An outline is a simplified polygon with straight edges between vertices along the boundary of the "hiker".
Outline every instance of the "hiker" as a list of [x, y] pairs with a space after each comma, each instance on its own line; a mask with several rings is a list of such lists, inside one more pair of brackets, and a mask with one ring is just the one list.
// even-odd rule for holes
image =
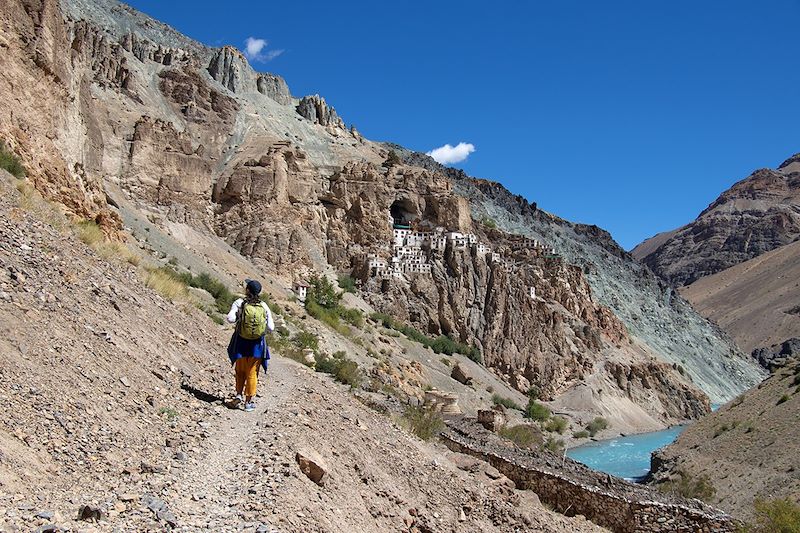
[[274, 323], [269, 307], [258, 298], [262, 288], [258, 281], [247, 279], [245, 283], [245, 298], [239, 298], [232, 305], [227, 317], [228, 323], [235, 323], [236, 327], [228, 346], [228, 353], [231, 363], [235, 368], [236, 392], [235, 405], [238, 406], [244, 400], [244, 410], [251, 413], [255, 408], [254, 398], [256, 394], [259, 365], [263, 366], [265, 373], [270, 355], [265, 339], [265, 334], [274, 330]]

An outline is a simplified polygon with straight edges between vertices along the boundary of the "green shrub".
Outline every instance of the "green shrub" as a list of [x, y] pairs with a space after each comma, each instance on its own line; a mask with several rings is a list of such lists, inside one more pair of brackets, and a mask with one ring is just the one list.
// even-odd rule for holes
[[558, 433], [563, 434], [566, 429], [568, 424], [566, 419], [562, 417], [558, 416], [554, 416], [548, 420], [544, 427], [546, 431]]
[[440, 357], [440, 362], [444, 365], [449, 367], [450, 365], [451, 367], [451, 362], [448, 358], [444, 357], [442, 357], [441, 359]]
[[495, 220], [487, 216], [485, 216], [481, 219], [481, 223], [485, 226], [491, 229], [495, 229], [497, 228], [497, 224]]
[[4, 169], [17, 178], [22, 179], [26, 174], [26, 170], [19, 157], [14, 153], [8, 149], [4, 143], [0, 140], [0, 168]]
[[337, 351], [331, 356], [321, 354], [316, 356], [316, 371], [330, 374], [339, 382], [349, 385], [354, 388], [360, 386], [363, 379], [363, 375], [357, 363], [347, 358], [345, 351]]
[[537, 448], [541, 445], [543, 441], [540, 430], [536, 426], [528, 424], [522, 424], [511, 427], [505, 427], [500, 429], [497, 433], [501, 436], [515, 443], [518, 447], [525, 448]]
[[173, 408], [169, 407], [161, 407], [158, 412], [158, 414], [166, 417], [169, 421], [173, 421], [177, 419], [179, 415], [177, 410]]
[[309, 301], [314, 302], [320, 306], [329, 310], [333, 310], [338, 307], [342, 299], [343, 293], [337, 291], [333, 284], [325, 276], [314, 276], [309, 279], [309, 288], [307, 294], [306, 301], [307, 305]]
[[348, 308], [340, 306], [337, 310], [340, 317], [346, 322], [356, 327], [362, 327], [364, 323], [364, 316], [361, 310], [352, 308]]
[[537, 400], [540, 399], [540, 389], [534, 385], [529, 388], [527, 394], [528, 397], [533, 400]]
[[436, 353], [443, 353], [447, 355], [451, 355], [455, 353], [460, 353], [477, 363], [482, 363], [482, 357], [479, 349], [473, 346], [469, 346], [458, 342], [447, 336], [441, 335], [435, 338], [428, 337], [421, 332], [411, 326], [401, 323], [390, 316], [384, 313], [375, 312], [370, 315], [370, 319], [380, 324], [385, 328], [395, 330], [403, 334], [409, 339], [430, 348]]
[[751, 533], [796, 533], [800, 532], [800, 505], [788, 498], [767, 501], [760, 499], [756, 499], [754, 503], [755, 511], [755, 523], [745, 526], [744, 531]]
[[596, 433], [609, 427], [609, 423], [605, 418], [601, 417], [596, 417], [587, 425], [586, 429], [591, 436], [595, 436]]
[[159, 270], [185, 285], [190, 287], [202, 289], [209, 293], [213, 297], [215, 301], [216, 310], [222, 314], [227, 314], [236, 297], [228, 288], [224, 283], [217, 279], [207, 272], [203, 272], [198, 275], [194, 275], [190, 272], [179, 272], [173, 268], [171, 263], [170, 265], [162, 267]]
[[314, 334], [306, 331], [302, 331], [295, 334], [292, 338], [292, 342], [297, 348], [302, 349], [310, 348], [316, 352], [319, 348], [319, 342], [318, 337]]
[[550, 409], [534, 400], [530, 399], [525, 410], [524, 416], [533, 420], [540, 422], [544, 422], [550, 417], [551, 413]]
[[588, 431], [584, 430], [581, 430], [574, 433], [573, 432], [573, 437], [577, 439], [586, 438], [590, 436]]
[[492, 401], [494, 405], [501, 405], [509, 409], [513, 409], [522, 411], [522, 408], [512, 399], [503, 397], [495, 393], [492, 397]]
[[777, 405], [779, 405], [789, 400], [790, 398], [791, 397], [787, 394], [783, 394], [779, 399], [776, 404]]
[[674, 494], [687, 498], [696, 498], [707, 502], [711, 500], [716, 493], [716, 490], [708, 477], [702, 476], [694, 477], [683, 471], [678, 472], [679, 479], [668, 481], [658, 485], [658, 489], [663, 492]]
[[340, 288], [345, 292], [356, 293], [356, 289], [355, 280], [349, 275], [343, 274], [338, 277], [338, 283]]
[[715, 438], [719, 436], [730, 429], [728, 425], [727, 424], [723, 424], [714, 429], [715, 430], [713, 436]]
[[410, 431], [423, 440], [430, 440], [441, 432], [444, 428], [444, 423], [440, 414], [433, 410], [425, 407], [409, 406], [404, 411], [402, 418], [402, 422]]
[[564, 450], [565, 444], [564, 446], [564, 441], [551, 436], [548, 438], [543, 447], [545, 449], [555, 453], [562, 453]]
[[401, 159], [398, 155], [394, 150], [390, 150], [388, 153], [387, 159], [384, 161], [383, 166], [389, 168], [402, 163]]

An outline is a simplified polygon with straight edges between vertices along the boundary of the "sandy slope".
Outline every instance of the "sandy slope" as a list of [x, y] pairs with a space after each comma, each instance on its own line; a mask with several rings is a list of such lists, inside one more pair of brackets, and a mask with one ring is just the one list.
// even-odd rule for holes
[[788, 497], [800, 502], [800, 424], [800, 362], [794, 362], [716, 412], [691, 425], [672, 445], [657, 453], [661, 466], [657, 478], [683, 471], [694, 477], [705, 476], [717, 491], [710, 503], [738, 518], [749, 519], [753, 511], [753, 500], [757, 497], [768, 499]]
[[714, 321], [731, 334], [742, 349], [750, 353], [754, 348], [769, 346], [800, 335], [800, 311], [792, 313], [787, 312], [800, 304], [800, 241], [784, 246], [713, 275], [705, 277], [682, 289], [681, 293], [700, 313]]

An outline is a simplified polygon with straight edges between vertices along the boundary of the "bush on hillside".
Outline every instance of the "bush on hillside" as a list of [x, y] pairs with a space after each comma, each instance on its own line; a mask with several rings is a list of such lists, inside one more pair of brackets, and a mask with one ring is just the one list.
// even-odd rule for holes
[[404, 411], [401, 421], [410, 431], [423, 440], [430, 440], [439, 434], [445, 427], [443, 419], [439, 413], [427, 407], [415, 406], [408, 406]]
[[339, 305], [342, 299], [343, 293], [337, 291], [333, 284], [325, 276], [312, 276], [309, 280], [309, 287], [306, 298], [306, 302], [314, 302], [325, 309], [332, 310], [336, 309]]
[[17, 178], [22, 179], [26, 174], [26, 170], [19, 157], [14, 153], [8, 149], [4, 143], [0, 140], [0, 168], [4, 169]]
[[492, 397], [492, 401], [494, 405], [501, 405], [509, 409], [513, 409], [517, 410], [522, 411], [522, 407], [512, 399], [503, 397], [496, 393]]
[[354, 388], [360, 386], [363, 379], [363, 375], [357, 363], [347, 358], [345, 351], [337, 351], [331, 356], [320, 354], [316, 356], [316, 371], [330, 374], [338, 381]]
[[564, 451], [565, 447], [564, 441], [551, 436], [547, 440], [544, 445], [543, 448], [550, 451], [554, 453], [561, 453]]
[[543, 405], [531, 399], [528, 403], [525, 412], [524, 416], [535, 421], [540, 422], [544, 422], [550, 417], [551, 413], [550, 409]]
[[528, 424], [520, 424], [515, 426], [501, 428], [497, 433], [501, 436], [513, 442], [520, 448], [537, 448], [543, 444], [541, 433], [536, 426]]
[[707, 502], [711, 500], [716, 493], [716, 490], [708, 477], [704, 476], [699, 476], [695, 477], [683, 471], [679, 471], [677, 480], [668, 481], [658, 485], [658, 489], [663, 492], [668, 493], [675, 494], [685, 498], [695, 498]]
[[418, 330], [409, 325], [401, 323], [390, 316], [384, 313], [375, 312], [370, 315], [371, 319], [380, 324], [385, 328], [392, 329], [401, 333], [411, 340], [419, 343], [426, 347], [430, 347], [435, 353], [442, 353], [448, 355], [459, 353], [464, 355], [478, 364], [482, 363], [482, 357], [479, 349], [473, 346], [469, 346], [458, 342], [447, 336], [441, 335], [435, 338], [428, 337]]
[[579, 439], [584, 438], [586, 438], [590, 436], [588, 431], [584, 430], [581, 430], [574, 433], [573, 434], [573, 438]]
[[544, 427], [545, 431], [552, 432], [563, 434], [566, 429], [568, 424], [566, 419], [560, 416], [554, 416], [547, 421]]
[[319, 341], [318, 337], [314, 334], [306, 331], [302, 331], [295, 334], [292, 338], [292, 342], [297, 348], [301, 349], [305, 349], [307, 348], [315, 351], [316, 352], [319, 348]]
[[800, 505], [788, 498], [767, 501], [767, 500], [756, 499], [754, 503], [755, 511], [755, 522], [744, 527], [744, 531], [751, 533], [796, 533], [800, 532]]
[[351, 276], [346, 274], [338, 275], [338, 283], [340, 288], [345, 292], [356, 293], [356, 289], [355, 280]]
[[591, 436], [595, 436], [596, 433], [605, 429], [609, 428], [609, 423], [605, 418], [601, 417], [596, 417], [586, 426], [586, 430], [588, 431]]
[[496, 221], [488, 216], [484, 216], [481, 220], [481, 223], [485, 226], [491, 229], [495, 229], [498, 227]]
[[147, 272], [145, 279], [145, 285], [159, 293], [165, 298], [172, 301], [185, 298], [187, 297], [186, 285], [166, 272], [162, 269], [154, 269]]

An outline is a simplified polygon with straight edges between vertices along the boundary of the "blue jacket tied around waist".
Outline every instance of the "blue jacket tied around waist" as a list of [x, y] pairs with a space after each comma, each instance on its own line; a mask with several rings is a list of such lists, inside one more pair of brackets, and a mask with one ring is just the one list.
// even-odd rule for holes
[[242, 338], [235, 330], [232, 336], [227, 349], [229, 358], [232, 365], [239, 359], [243, 357], [253, 357], [261, 360], [261, 364], [266, 372], [270, 355], [269, 349], [265, 340], [265, 336], [261, 336], [259, 339], [251, 340]]

